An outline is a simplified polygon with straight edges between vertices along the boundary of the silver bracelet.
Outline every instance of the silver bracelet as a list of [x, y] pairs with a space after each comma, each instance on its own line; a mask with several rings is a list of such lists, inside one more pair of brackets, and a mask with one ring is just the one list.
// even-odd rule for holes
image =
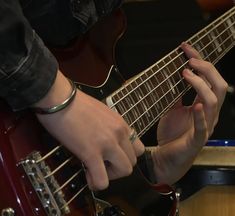
[[72, 89], [71, 93], [68, 98], [67, 98], [60, 104], [56, 105], [52, 107], [46, 108], [36, 107], [32, 107], [31, 110], [36, 113], [39, 114], [52, 114], [62, 110], [68, 106], [73, 100], [75, 97], [77, 90], [77, 88], [75, 84], [72, 80], [69, 79], [69, 81], [71, 85]]

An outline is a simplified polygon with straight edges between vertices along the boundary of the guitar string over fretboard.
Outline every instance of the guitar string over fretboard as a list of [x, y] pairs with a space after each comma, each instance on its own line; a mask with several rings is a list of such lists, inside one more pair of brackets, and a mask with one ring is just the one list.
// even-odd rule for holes
[[[153, 125], [158, 121], [160, 117], [170, 109], [191, 87], [184, 79], [181, 74], [184, 68], [189, 68], [188, 59], [179, 47], [177, 48], [157, 62], [132, 79], [110, 96], [112, 103], [111, 108], [115, 108], [123, 117], [129, 125], [135, 129], [140, 137]], [[215, 64], [234, 46], [235, 38], [235, 6], [220, 17], [186, 41], [188, 43], [198, 50], [203, 59]]]
[[[184, 79], [181, 75], [182, 70], [188, 67], [188, 60], [182, 50], [178, 47], [166, 56], [142, 72], [108, 97], [109, 101], [112, 101], [110, 108], [115, 108], [123, 117], [129, 125], [135, 129], [139, 137], [140, 137], [170, 109], [191, 87]], [[22, 165], [41, 201], [48, 215], [61, 215], [70, 214], [70, 205], [76, 200], [80, 200], [77, 204], [85, 202], [85, 198], [93, 196], [85, 180], [85, 167], [80, 163], [68, 173], [62, 181], [57, 182], [56, 177], [66, 173], [65, 171], [67, 166], [73, 167], [76, 157], [69, 154], [61, 155], [63, 151], [63, 146], [58, 146], [43, 156], [38, 152], [34, 152], [21, 162]], [[203, 58], [215, 64], [234, 46], [235, 38], [235, 6], [233, 8], [220, 17], [185, 42], [196, 48]], [[62, 158], [54, 166], [49, 167], [51, 158]]]

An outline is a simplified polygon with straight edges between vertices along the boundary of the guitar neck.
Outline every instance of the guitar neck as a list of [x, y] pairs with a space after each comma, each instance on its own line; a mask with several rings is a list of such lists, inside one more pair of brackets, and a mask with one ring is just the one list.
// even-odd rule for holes
[[[181, 74], [183, 70], [188, 67], [188, 60], [182, 50], [178, 47], [163, 58], [142, 72], [132, 79], [106, 99], [108, 105], [119, 112], [130, 126], [134, 128], [137, 132], [139, 137], [143, 135], [147, 130], [159, 120], [159, 118], [167, 112], [191, 87], [184, 79]], [[211, 63], [215, 64], [234, 46], [235, 36], [235, 7], [234, 7], [228, 11], [209, 25], [190, 38], [187, 42], [197, 49], [203, 58]]]

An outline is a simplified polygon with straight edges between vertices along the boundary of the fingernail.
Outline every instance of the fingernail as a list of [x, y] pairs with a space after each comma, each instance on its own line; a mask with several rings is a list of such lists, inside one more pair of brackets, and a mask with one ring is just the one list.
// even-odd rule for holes
[[194, 74], [191, 70], [187, 69], [186, 70], [185, 68], [184, 73], [186, 73], [186, 75], [190, 76], [194, 76]]
[[193, 57], [189, 59], [189, 64], [193, 64], [197, 63], [197, 59]]
[[181, 45], [182, 46], [186, 47], [190, 47], [190, 45], [186, 42], [182, 42]]

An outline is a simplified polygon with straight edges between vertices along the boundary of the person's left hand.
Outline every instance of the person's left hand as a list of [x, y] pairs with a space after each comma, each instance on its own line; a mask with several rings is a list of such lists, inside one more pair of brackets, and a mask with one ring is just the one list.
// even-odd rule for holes
[[196, 74], [188, 69], [184, 69], [183, 76], [190, 85], [196, 90], [197, 94], [196, 98], [191, 106], [183, 106], [181, 101], [176, 104], [173, 109], [166, 114], [159, 122], [157, 133], [158, 141], [158, 145], [153, 154], [155, 165], [155, 171], [158, 181], [168, 183], [170, 184], [182, 177], [192, 164], [197, 154], [205, 144], [210, 136], [213, 132], [214, 128], [218, 121], [220, 110], [226, 94], [227, 84], [212, 64], [203, 60], [198, 52], [188, 44], [182, 43], [181, 47], [189, 59], [189, 66], [198, 73]]

